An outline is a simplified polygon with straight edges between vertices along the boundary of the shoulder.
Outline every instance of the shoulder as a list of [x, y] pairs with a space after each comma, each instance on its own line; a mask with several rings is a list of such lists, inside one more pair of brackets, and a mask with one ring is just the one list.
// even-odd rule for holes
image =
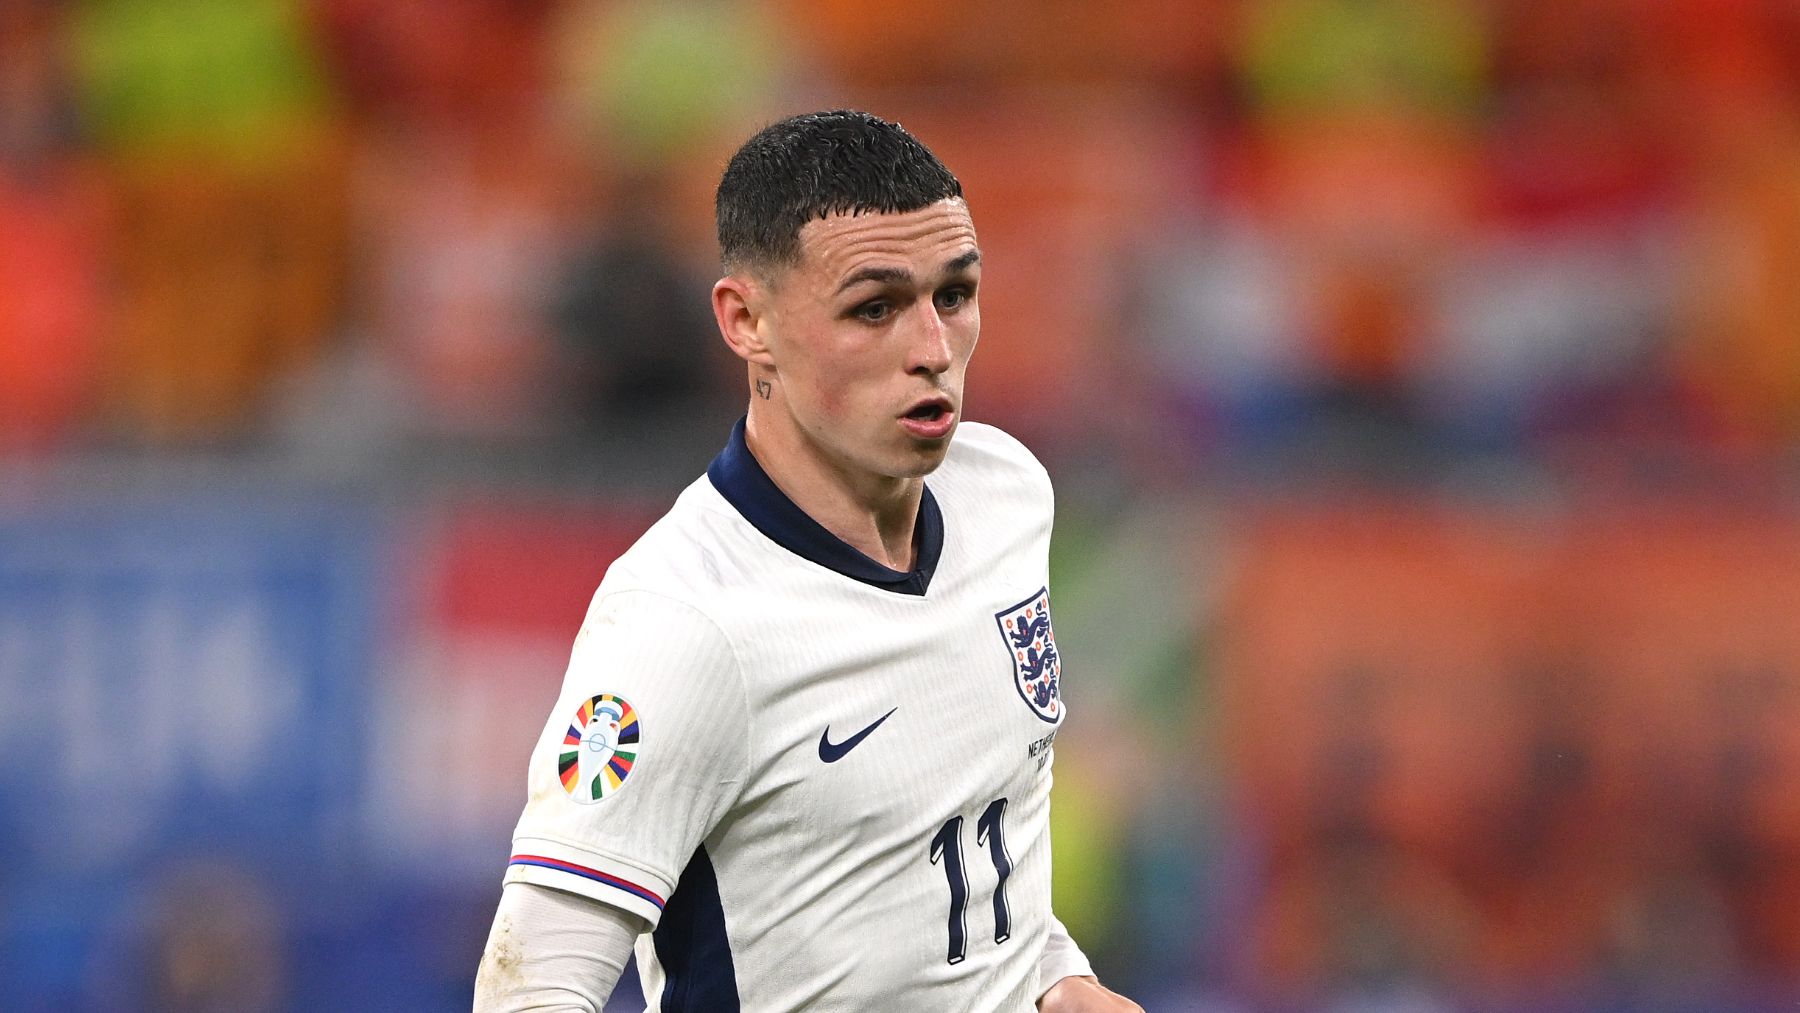
[[965, 422], [958, 426], [951, 448], [944, 463], [930, 481], [935, 490], [940, 484], [969, 485], [991, 489], [997, 486], [1027, 487], [1048, 502], [1053, 494], [1051, 480], [1044, 466], [1022, 442], [997, 427], [983, 423]]
[[710, 705], [697, 706], [700, 701], [723, 699], [744, 703], [743, 670], [737, 638], [716, 617], [715, 600], [680, 580], [680, 567], [670, 568], [666, 557], [653, 566], [627, 557], [647, 545], [642, 541], [614, 564], [594, 596], [573, 644], [565, 690], [581, 700], [598, 691], [623, 692], [639, 709], [697, 711], [722, 720]]
[[628, 610], [677, 626], [722, 628], [723, 620], [743, 591], [754, 586], [762, 546], [741, 516], [722, 498], [704, 476], [683, 490], [671, 509], [610, 565], [590, 604], [589, 617]]

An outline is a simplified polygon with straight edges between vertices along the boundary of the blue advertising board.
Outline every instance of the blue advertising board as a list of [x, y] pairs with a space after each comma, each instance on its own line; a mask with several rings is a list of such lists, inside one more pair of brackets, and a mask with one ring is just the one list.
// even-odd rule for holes
[[[203, 925], [234, 905], [251, 925], [259, 906], [282, 911], [268, 926], [305, 925], [320, 894], [355, 877], [355, 825], [367, 750], [367, 701], [381, 605], [373, 513], [353, 505], [224, 495], [173, 500], [64, 502], [0, 515], [0, 896], [0, 987], [8, 1009], [70, 1009], [110, 1003], [154, 1005], [159, 973], [155, 923]], [[199, 902], [192, 883], [241, 884], [233, 899]], [[122, 939], [147, 952], [113, 953]]]

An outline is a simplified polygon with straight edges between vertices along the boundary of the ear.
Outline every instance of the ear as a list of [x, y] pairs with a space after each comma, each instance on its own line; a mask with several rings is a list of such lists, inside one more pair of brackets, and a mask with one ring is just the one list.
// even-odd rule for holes
[[746, 273], [734, 273], [717, 280], [712, 291], [712, 306], [722, 338], [735, 354], [749, 363], [770, 367], [774, 364], [763, 334], [768, 303], [766, 286]]

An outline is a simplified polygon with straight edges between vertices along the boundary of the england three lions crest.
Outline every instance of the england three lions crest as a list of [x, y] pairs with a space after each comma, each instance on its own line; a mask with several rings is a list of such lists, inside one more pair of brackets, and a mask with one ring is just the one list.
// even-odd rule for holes
[[995, 614], [996, 623], [1012, 661], [1015, 686], [1026, 703], [1040, 719], [1053, 723], [1057, 722], [1061, 714], [1059, 685], [1060, 675], [1060, 657], [1054, 639], [1046, 587], [1019, 604]]

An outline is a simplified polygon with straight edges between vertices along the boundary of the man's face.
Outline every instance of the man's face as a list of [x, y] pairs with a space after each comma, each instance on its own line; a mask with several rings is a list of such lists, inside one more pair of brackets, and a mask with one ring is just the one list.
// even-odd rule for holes
[[773, 278], [759, 327], [773, 359], [787, 411], [807, 442], [820, 451], [826, 464], [851, 476], [917, 477], [931, 472], [943, 459], [960, 414], [965, 369], [979, 334], [979, 254], [970, 213], [962, 200], [946, 200], [916, 211], [892, 214], [837, 215], [808, 223], [800, 232], [801, 262]]

